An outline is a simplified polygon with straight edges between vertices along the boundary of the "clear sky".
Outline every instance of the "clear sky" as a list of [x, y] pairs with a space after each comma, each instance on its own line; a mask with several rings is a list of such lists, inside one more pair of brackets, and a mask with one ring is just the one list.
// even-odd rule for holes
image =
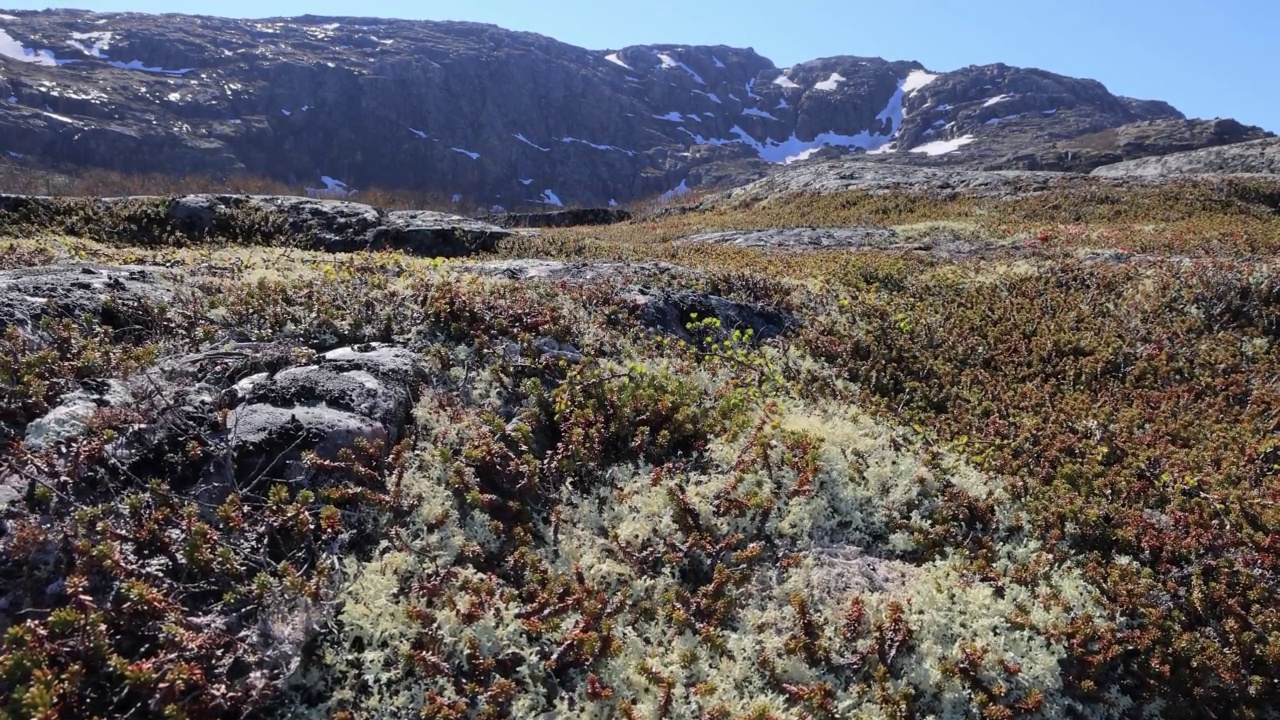
[[[634, 43], [721, 44], [754, 48], [781, 67], [817, 57], [847, 54], [920, 61], [930, 70], [947, 70], [971, 64], [1000, 62], [1100, 80], [1115, 94], [1169, 101], [1190, 117], [1230, 117], [1280, 133], [1280, 0], [770, 0], [647, 0], [639, 2], [596, 0], [191, 0], [68, 0], [68, 6], [98, 11], [178, 12], [241, 17], [259, 17], [310, 14], [477, 21], [536, 32], [591, 49], [614, 49]], [[5, 9], [39, 9], [51, 6], [47, 0], [0, 0]]]

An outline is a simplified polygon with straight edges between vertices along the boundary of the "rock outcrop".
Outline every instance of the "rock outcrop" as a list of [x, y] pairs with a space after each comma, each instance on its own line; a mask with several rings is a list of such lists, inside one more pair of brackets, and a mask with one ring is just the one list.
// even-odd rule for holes
[[1218, 147], [1187, 151], [1158, 157], [1149, 157], [1097, 168], [1092, 175], [1104, 177], [1149, 176], [1164, 176], [1184, 174], [1264, 174], [1280, 176], [1280, 139], [1270, 138]]
[[386, 211], [356, 202], [277, 196], [191, 195], [167, 198], [147, 197], [72, 199], [0, 195], [0, 227], [15, 229], [60, 230], [92, 238], [145, 244], [177, 237], [193, 241], [218, 238], [262, 244], [286, 244], [327, 252], [347, 252], [391, 249], [429, 257], [457, 257], [493, 250], [500, 239], [512, 234], [507, 229], [461, 216], [429, 211]]

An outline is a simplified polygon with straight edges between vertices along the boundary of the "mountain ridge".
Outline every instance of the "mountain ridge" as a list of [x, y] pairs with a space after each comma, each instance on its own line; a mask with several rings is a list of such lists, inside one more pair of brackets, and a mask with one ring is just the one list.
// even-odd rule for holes
[[[1057, 144], [1138, 123], [1186, 124], [1187, 119], [1167, 102], [1113, 96], [1101, 82], [997, 63], [932, 73], [919, 62], [844, 55], [779, 67], [752, 48], [658, 44], [592, 51], [541, 35], [480, 23], [307, 15], [247, 20], [202, 16], [50, 10], [0, 16], [0, 149], [37, 165], [56, 168], [100, 167], [123, 172], [258, 174], [335, 195], [373, 186], [424, 190], [473, 206], [512, 209], [534, 205], [606, 205], [707, 185], [733, 184], [760, 176], [780, 164], [847, 152], [874, 154], [888, 162], [1079, 170], [1160, 151], [1160, 142], [1067, 160], [1054, 157]], [[1176, 150], [1266, 137], [1263, 130], [1235, 124], [1226, 131], [1193, 130]]]

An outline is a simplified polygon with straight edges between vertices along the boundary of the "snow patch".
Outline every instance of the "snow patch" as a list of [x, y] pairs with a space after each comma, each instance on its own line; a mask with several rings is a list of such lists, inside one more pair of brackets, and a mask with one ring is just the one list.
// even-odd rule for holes
[[693, 92], [699, 94], [703, 95], [707, 97], [713, 102], [718, 104], [722, 104], [722, 102], [718, 96], [714, 93], [711, 93], [698, 90], [693, 90]]
[[749, 115], [774, 120], [779, 119], [769, 113], [769, 112], [753, 108], [745, 108], [741, 111], [743, 115]]
[[699, 74], [682, 62], [675, 59], [666, 53], [660, 52], [656, 55], [661, 62], [664, 69], [678, 68], [682, 69], [691, 75], [695, 82], [702, 85], [706, 84]]
[[713, 60], [716, 68], [726, 68], [725, 64], [715, 56], [713, 54]]
[[605, 60], [629, 70], [633, 69], [620, 58], [619, 53], [615, 52], [605, 56]]
[[687, 179], [685, 179], [676, 187], [663, 193], [660, 197], [660, 202], [669, 202], [679, 197], [689, 193], [690, 189], [687, 185]]
[[21, 19], [15, 16], [6, 14], [0, 14], [0, 20], [4, 20], [15, 21]]
[[545, 189], [543, 193], [541, 203], [549, 205], [554, 205], [560, 207], [564, 207], [563, 203], [551, 189]]
[[683, 115], [676, 111], [672, 111], [664, 115], [653, 114], [654, 118], [676, 122], [683, 122]]
[[785, 73], [785, 72], [773, 80], [773, 84], [781, 86], [781, 87], [790, 89], [795, 88], [799, 88], [800, 86], [789, 78]]
[[908, 95], [912, 94], [922, 88], [936, 80], [940, 75], [931, 73], [921, 70], [912, 70], [902, 84], [902, 90]]
[[322, 198], [337, 199], [349, 197], [355, 194], [355, 191], [350, 188], [346, 183], [326, 175], [319, 177], [325, 188], [306, 188], [306, 192], [308, 196], [316, 198]]
[[611, 145], [604, 145], [595, 143], [585, 140], [567, 136], [561, 139], [562, 142], [569, 143], [579, 143], [584, 144], [599, 150], [613, 150], [625, 153], [630, 156], [634, 156], [635, 152]]
[[836, 91], [841, 83], [848, 80], [835, 71], [826, 80], [819, 82], [814, 85], [814, 90], [826, 91], [831, 92]]
[[[98, 59], [107, 60], [102, 51], [109, 49], [113, 36], [113, 32], [99, 31], [101, 32], [77, 33], [72, 33], [72, 39], [69, 44], [87, 55]], [[91, 44], [87, 45], [82, 41], [90, 41]]]
[[[291, 116], [292, 112], [286, 109], [281, 109], [281, 113], [285, 116]], [[171, 100], [177, 101], [174, 96], [178, 93], [172, 93], [169, 97], [170, 101]]]
[[147, 66], [139, 60], [133, 60], [127, 63], [119, 61], [108, 61], [107, 64], [119, 69], [132, 70], [172, 76], [181, 76], [194, 70], [196, 68], [169, 69], [155, 66]]
[[474, 160], [478, 160], [480, 156], [479, 153], [467, 150], [462, 148], [453, 147], [449, 149], [454, 151], [468, 156]]
[[513, 135], [516, 139], [541, 151], [545, 152], [549, 152], [551, 148], [546, 148], [539, 146], [526, 138], [522, 133], [515, 133]]
[[41, 111], [41, 114], [56, 120], [71, 124], [77, 123], [74, 119], [61, 115], [46, 111]]
[[52, 51], [45, 49], [37, 50], [24, 47], [20, 42], [13, 38], [4, 31], [0, 29], [0, 55], [22, 62], [38, 65], [51, 66], [56, 66], [76, 61], [58, 60]]
[[611, 198], [609, 202], [609, 207], [616, 207], [618, 203], [617, 203], [616, 199]]
[[1005, 120], [1015, 119], [1020, 117], [1020, 113], [1006, 116], [993, 118], [985, 121], [984, 125], [995, 125]]
[[790, 107], [784, 96], [779, 100], [779, 104], [774, 109], [784, 109]]
[[527, 186], [532, 184], [534, 180], [531, 178], [529, 179], [522, 179], [520, 180], [521, 184]]
[[764, 98], [754, 93], [753, 89], [755, 85], [756, 79], [752, 77], [745, 85], [746, 92], [749, 98], [759, 100]]
[[856, 135], [845, 135], [833, 132], [820, 133], [811, 140], [801, 140], [794, 133], [787, 139], [780, 141], [769, 139], [763, 142], [755, 140], [736, 124], [731, 131], [739, 137], [738, 141], [754, 148], [761, 159], [774, 164], [787, 164], [808, 158], [825, 146], [862, 148], [870, 152], [881, 148], [888, 144], [890, 136], [878, 135], [874, 136], [865, 131]]
[[415, 129], [411, 127], [407, 127], [411, 132], [421, 139], [428, 139], [429, 136], [426, 132]]
[[1041, 111], [1041, 112], [1046, 115], [1055, 115], [1058, 111], [1057, 107], [1054, 109], [1045, 110]]
[[961, 137], [945, 140], [935, 141], [921, 145], [911, 149], [910, 152], [915, 153], [923, 153], [930, 156], [936, 156], [950, 153], [976, 140], [972, 135], [966, 135]]
[[985, 107], [989, 107], [1002, 102], [1012, 99], [1012, 96], [1007, 94], [1003, 94], [998, 96], [987, 99], [983, 106]]

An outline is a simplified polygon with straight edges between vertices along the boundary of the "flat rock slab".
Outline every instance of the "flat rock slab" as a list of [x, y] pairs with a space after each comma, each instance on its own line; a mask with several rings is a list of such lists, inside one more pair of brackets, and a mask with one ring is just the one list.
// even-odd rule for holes
[[633, 216], [630, 212], [617, 208], [608, 207], [604, 208], [588, 208], [570, 209], [548, 212], [524, 213], [504, 213], [487, 216], [485, 220], [505, 228], [550, 228], [601, 225], [613, 224], [630, 220]]
[[677, 265], [659, 262], [624, 263], [620, 262], [571, 262], [531, 259], [518, 259], [455, 266], [458, 271], [490, 277], [521, 281], [538, 280], [560, 281], [583, 284], [618, 281], [629, 282], [652, 282], [665, 278], [687, 277], [696, 274], [695, 270]]
[[897, 233], [887, 228], [868, 226], [864, 227], [767, 229], [748, 231], [732, 231], [698, 234], [679, 239], [680, 243], [705, 244], [752, 248], [818, 250], [866, 247], [883, 247], [891, 245], [899, 239]]
[[0, 271], [0, 330], [15, 325], [25, 334], [36, 338], [40, 335], [39, 324], [47, 316], [77, 320], [86, 318], [116, 329], [127, 329], [145, 321], [149, 305], [167, 300], [171, 295], [170, 287], [165, 281], [167, 272], [164, 268], [144, 266], [104, 266], [88, 264], [60, 264]]
[[1153, 177], [1181, 175], [1249, 174], [1266, 176], [1273, 181], [1280, 181], [1280, 138], [1270, 138], [1252, 141], [1131, 160], [1093, 169], [1091, 175], [1098, 177]]

